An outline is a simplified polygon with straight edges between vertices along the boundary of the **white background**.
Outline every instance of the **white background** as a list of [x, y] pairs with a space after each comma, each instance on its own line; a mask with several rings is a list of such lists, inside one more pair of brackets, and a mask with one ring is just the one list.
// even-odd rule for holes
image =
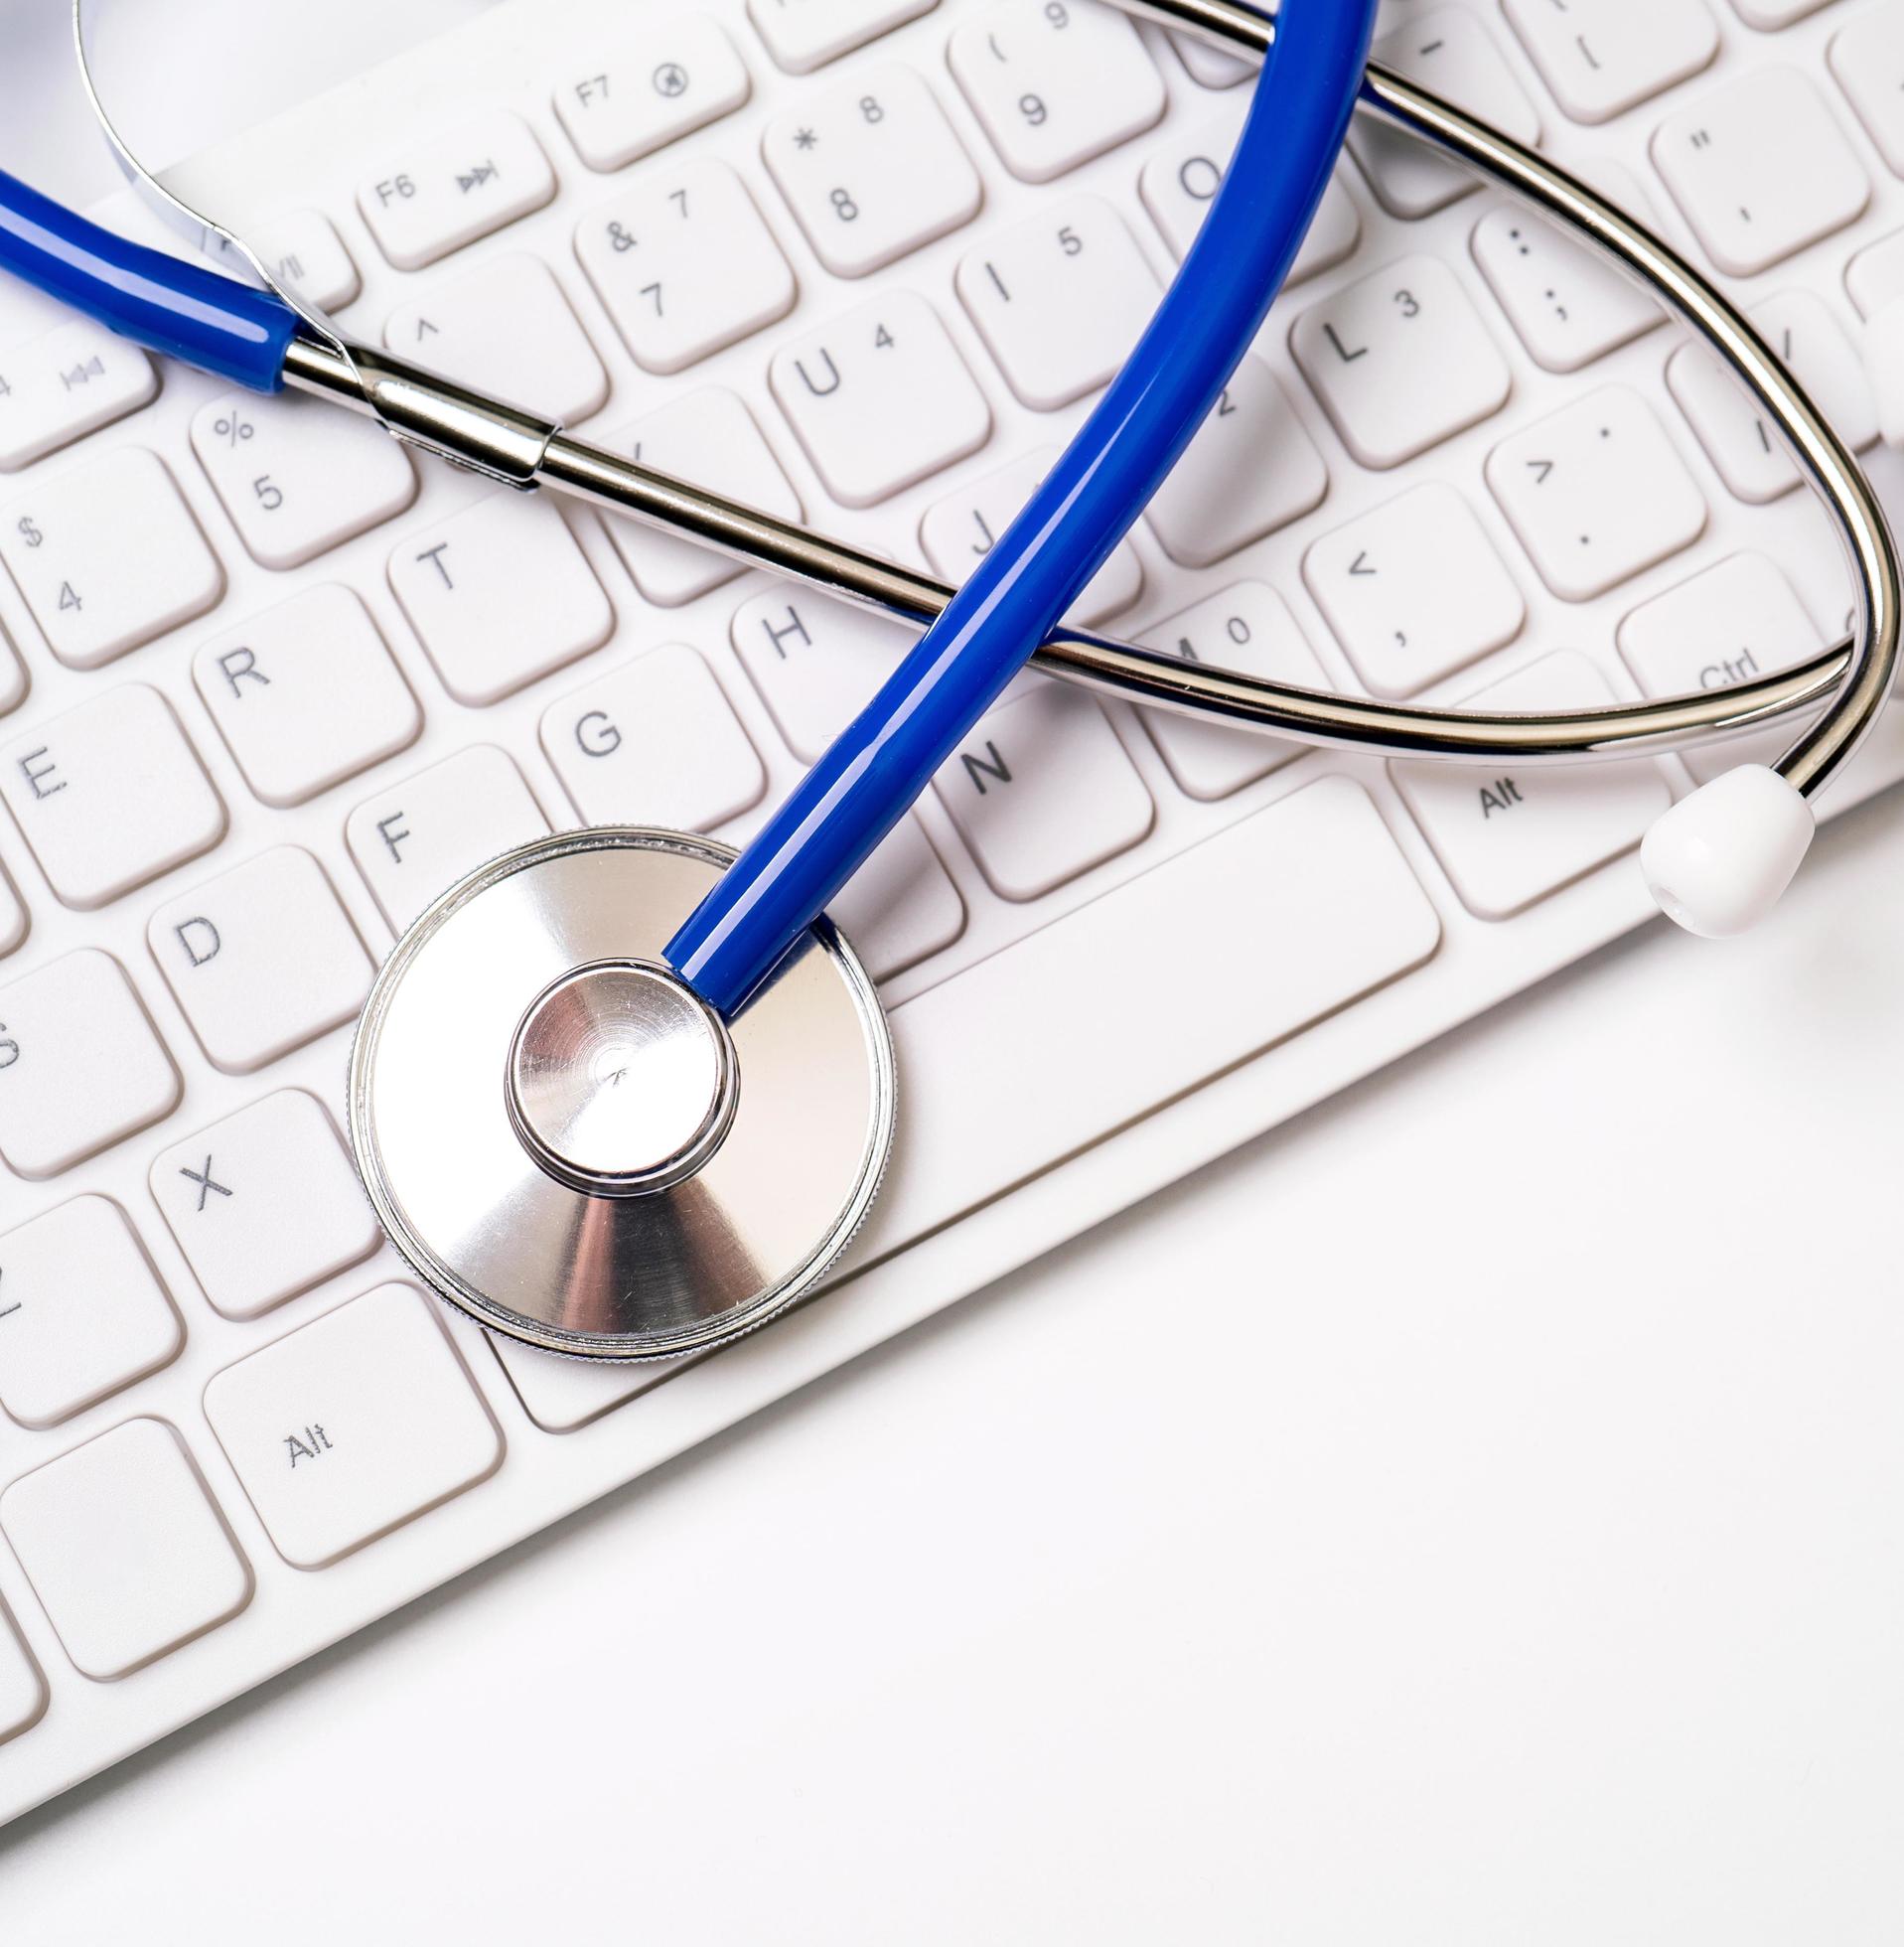
[[[1749, 942], [1715, 949], [1657, 930], [1614, 951], [0, 1834], [0, 1937], [9, 1942], [518, 1941], [563, 1933], [670, 1942], [1816, 1943], [1895, 1942], [1904, 1930], [1904, 1317], [1895, 1266], [1904, 1062], [1903, 804], [1893, 795], [1831, 831], [1778, 919]], [[0, 0], [0, 163], [77, 201], [110, 187], [66, 64], [64, 0]], [[457, 16], [475, 0], [118, 3], [128, 32], [179, 52], [152, 98], [182, 100], [215, 33], [286, 50], [293, 28], [349, 48]], [[269, 112], [272, 84], [220, 91], [229, 126]], [[184, 148], [219, 131], [199, 118], [155, 142]]]

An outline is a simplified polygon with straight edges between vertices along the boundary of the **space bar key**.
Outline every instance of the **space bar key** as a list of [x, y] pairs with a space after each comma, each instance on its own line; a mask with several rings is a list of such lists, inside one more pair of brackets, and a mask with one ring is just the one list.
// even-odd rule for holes
[[1337, 774], [1294, 793], [895, 1010], [900, 1125], [886, 1192], [856, 1258], [863, 1264], [957, 1216], [1431, 958], [1440, 941], [1440, 920], [1365, 790]]

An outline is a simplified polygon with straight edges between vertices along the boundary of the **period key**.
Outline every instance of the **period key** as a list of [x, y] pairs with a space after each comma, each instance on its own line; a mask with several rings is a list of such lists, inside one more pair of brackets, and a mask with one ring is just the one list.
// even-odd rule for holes
[[276, 1548], [296, 1568], [319, 1569], [486, 1478], [502, 1459], [502, 1435], [442, 1326], [414, 1286], [387, 1282], [216, 1375], [205, 1390], [206, 1415]]

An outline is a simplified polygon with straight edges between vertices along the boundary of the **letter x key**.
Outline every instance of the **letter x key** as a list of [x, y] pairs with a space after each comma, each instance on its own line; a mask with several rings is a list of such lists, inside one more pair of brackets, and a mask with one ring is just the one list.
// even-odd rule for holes
[[225, 1197], [233, 1196], [232, 1190], [215, 1180], [212, 1174], [213, 1157], [208, 1153], [201, 1173], [182, 1166], [179, 1173], [200, 1185], [197, 1212], [205, 1211], [207, 1194], [214, 1192]]

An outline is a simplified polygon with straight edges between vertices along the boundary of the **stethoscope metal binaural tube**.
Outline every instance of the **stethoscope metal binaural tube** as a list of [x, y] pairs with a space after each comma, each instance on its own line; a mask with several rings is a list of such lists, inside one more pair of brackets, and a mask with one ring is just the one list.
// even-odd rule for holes
[[[1315, 745], [1451, 761], [1572, 762], [1656, 753], [1738, 735], [1810, 707], [1821, 712], [1775, 767], [1807, 797], [1833, 778], [1861, 743], [1888, 698], [1900, 652], [1899, 563], [1886, 522], [1858, 465], [1754, 329], [1710, 283], [1667, 245], [1557, 166], [1380, 65], [1369, 67], [1364, 104], [1471, 164], [1601, 246], [1711, 346], [1770, 415], [1837, 524], [1849, 560], [1859, 626], [1851, 639], [1788, 670], [1726, 689], [1537, 715], [1495, 715], [1319, 692], [1202, 666], [1071, 628], [1056, 630], [1034, 657], [1034, 667], [1112, 697], [1208, 716]], [[917, 625], [928, 625], [953, 595], [950, 586], [840, 541], [779, 521], [573, 437], [558, 428], [353, 345], [350, 359], [301, 332], [283, 365], [286, 382], [372, 414], [426, 446], [524, 484], [538, 482]], [[1273, 40], [1273, 24], [1230, 0], [1113, 0], [1124, 10], [1259, 59]]]

